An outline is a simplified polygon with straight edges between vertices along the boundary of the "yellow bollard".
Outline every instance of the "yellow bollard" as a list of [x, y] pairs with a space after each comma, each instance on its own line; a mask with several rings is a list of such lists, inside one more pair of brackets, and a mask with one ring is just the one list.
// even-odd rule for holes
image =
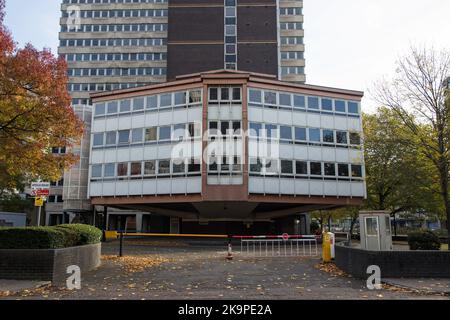
[[323, 261], [324, 263], [328, 263], [331, 262], [331, 235], [327, 232], [325, 232], [322, 234], [323, 238]]

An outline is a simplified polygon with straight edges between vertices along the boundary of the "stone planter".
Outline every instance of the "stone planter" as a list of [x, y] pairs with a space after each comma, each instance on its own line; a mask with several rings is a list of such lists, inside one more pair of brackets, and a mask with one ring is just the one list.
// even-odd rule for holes
[[66, 279], [70, 276], [66, 273], [68, 266], [75, 265], [80, 267], [82, 276], [83, 274], [100, 266], [101, 260], [101, 243], [90, 245], [59, 249], [0, 249], [0, 279], [17, 280], [30, 280], [51, 281], [54, 286], [66, 286]]

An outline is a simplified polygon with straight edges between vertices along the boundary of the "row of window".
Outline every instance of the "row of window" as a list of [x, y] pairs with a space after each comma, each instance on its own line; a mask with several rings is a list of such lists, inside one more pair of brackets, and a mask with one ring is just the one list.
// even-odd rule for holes
[[129, 162], [92, 165], [91, 175], [92, 179], [123, 177], [138, 177], [149, 176], [153, 177], [162, 176], [167, 177], [173, 175], [186, 175], [193, 174], [198, 175], [201, 171], [200, 159], [175, 160], [165, 159], [163, 160], [153, 160], [141, 162]]
[[201, 137], [201, 124], [197, 123], [190, 123], [186, 124], [181, 124], [157, 127], [143, 128], [138, 128], [130, 130], [111, 131], [103, 133], [99, 133], [93, 134], [93, 146], [96, 147], [109, 146], [124, 145], [148, 142], [150, 143], [159, 142], [180, 141], [185, 139]]
[[216, 104], [219, 102], [227, 103], [231, 102], [240, 103], [242, 102], [242, 88], [240, 87], [210, 87], [209, 90], [209, 101], [207, 101], [211, 104]]
[[300, 51], [288, 51], [284, 52], [281, 52], [281, 59], [284, 60], [303, 60], [304, 58], [304, 52]]
[[162, 32], [167, 31], [167, 24], [85, 24], [76, 28], [70, 27], [66, 25], [61, 25], [61, 32]]
[[166, 75], [166, 68], [78, 68], [74, 69], [68, 69], [68, 77], [78, 77], [101, 76], [107, 76], [112, 77], [117, 76], [161, 76]]
[[[225, 54], [224, 59], [225, 69], [234, 70], [238, 69], [237, 68], [237, 19], [236, 4], [236, 0], [225, 0], [225, 8], [224, 6], [225, 14], [225, 23], [224, 27], [225, 41]], [[230, 40], [234, 41], [227, 41], [228, 36]]]
[[280, 15], [288, 15], [286, 16], [293, 15], [302, 15], [302, 8], [300, 7], [291, 7], [289, 8], [280, 8]]
[[[168, 17], [168, 10], [162, 9], [149, 9], [133, 10], [127, 9], [129, 10], [83, 10], [79, 11], [79, 17], [88, 19], [91, 18], [128, 18], [151, 17]], [[67, 18], [72, 15], [70, 15], [69, 11], [63, 11], [62, 16], [63, 18]]]
[[66, 39], [60, 40], [60, 47], [121, 47], [125, 46], [126, 47], [130, 46], [134, 47], [136, 46], [140, 47], [151, 46], [163, 46], [167, 44], [167, 40], [163, 38], [128, 38], [124, 39]]
[[281, 30], [303, 30], [303, 23], [297, 22], [283, 22], [279, 24], [281, 25], [280, 26]]
[[295, 36], [288, 36], [284, 37], [281, 37], [281, 44], [284, 45], [300, 45], [304, 44], [303, 37]]
[[249, 137], [268, 139], [278, 139], [287, 142], [300, 142], [321, 143], [332, 144], [349, 145], [357, 146], [361, 145], [361, 135], [356, 132], [350, 132], [338, 130], [311, 128], [286, 126], [282, 125], [257, 123], [251, 122], [249, 125]]
[[319, 110], [333, 112], [356, 114], [360, 112], [358, 102], [341, 100], [337, 99], [310, 96], [306, 96], [294, 94], [254, 89], [249, 89], [249, 103], [258, 105], [273, 106], [278, 106], [282, 108], [307, 109], [312, 110]]
[[127, 113], [133, 111], [141, 111], [145, 109], [153, 109], [170, 108], [174, 106], [183, 106], [200, 104], [202, 101], [202, 92], [199, 88], [194, 90], [183, 91], [143, 97], [139, 97], [132, 99], [127, 99], [119, 101], [112, 101], [105, 103], [97, 103], [95, 106], [95, 116], [111, 115], [119, 113]]
[[281, 73], [283, 76], [286, 75], [290, 75], [294, 74], [295, 75], [304, 74], [305, 72], [305, 68], [303, 67], [292, 66], [288, 67], [281, 67]]
[[63, 197], [62, 195], [50, 195], [47, 199], [47, 203], [62, 203], [64, 202]]
[[250, 174], [272, 175], [305, 176], [330, 177], [334, 178], [339, 177], [362, 179], [363, 175], [363, 170], [362, 165], [341, 163], [307, 161], [271, 159], [253, 158], [250, 161]]
[[106, 91], [126, 89], [139, 87], [152, 84], [153, 83], [143, 82], [141, 83], [71, 83], [67, 85], [68, 91], [73, 92], [83, 92]]
[[169, 1], [167, 0], [63, 0], [63, 4], [129, 4], [133, 4], [152, 3], [166, 3]]
[[66, 54], [65, 59], [70, 62], [75, 61], [79, 62], [86, 61], [165, 61], [167, 57], [167, 53], [82, 53], [78, 54]]

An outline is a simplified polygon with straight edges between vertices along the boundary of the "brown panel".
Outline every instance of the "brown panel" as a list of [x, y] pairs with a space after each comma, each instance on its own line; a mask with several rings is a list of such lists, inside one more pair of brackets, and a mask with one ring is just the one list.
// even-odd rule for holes
[[240, 6], [237, 11], [238, 35], [238, 41], [260, 41], [262, 40], [277, 41], [277, 17], [276, 6]]
[[238, 6], [246, 5], [247, 4], [251, 4], [256, 5], [254, 4], [274, 5], [275, 7], [276, 3], [276, 0], [238, 0], [237, 2]]
[[[169, 7], [173, 5], [180, 5], [184, 6], [195, 5], [219, 5], [223, 6], [224, 5], [224, 1], [222, 0], [169, 0]], [[275, 1], [273, 0], [265, 0], [268, 1]], [[257, 1], [261, 1], [263, 0], [259, 0]], [[245, 0], [247, 1], [249, 0]]]
[[242, 71], [256, 72], [260, 73], [269, 74], [277, 76], [278, 74], [278, 52], [276, 43], [267, 44], [250, 43], [248, 44], [238, 44], [238, 69]]
[[185, 42], [206, 41], [224, 41], [224, 7], [194, 7], [192, 8], [186, 7], [184, 8], [169, 8], [168, 27], [168, 43], [179, 41]]
[[222, 69], [224, 68], [224, 49], [223, 44], [215, 44], [201, 45], [197, 44], [187, 45], [181, 45], [168, 44], [168, 59], [167, 76], [168, 80], [173, 80], [177, 76], [213, 70]]

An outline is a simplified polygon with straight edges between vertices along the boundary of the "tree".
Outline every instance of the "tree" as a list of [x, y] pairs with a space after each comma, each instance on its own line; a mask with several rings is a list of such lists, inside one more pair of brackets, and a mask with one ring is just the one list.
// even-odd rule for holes
[[[375, 114], [363, 114], [364, 132], [364, 143], [368, 194], [368, 198], [365, 204], [366, 208], [373, 210], [386, 210], [395, 218], [396, 213], [407, 211], [414, 212], [424, 209], [429, 212], [437, 212], [433, 188], [434, 184], [431, 173], [433, 169], [429, 160], [421, 152], [420, 145], [415, 137], [410, 134], [408, 129], [393, 110], [386, 108], [379, 108]], [[394, 231], [396, 235], [396, 226], [394, 222]]]
[[3, 24], [4, 10], [4, 0], [0, 0], [0, 174], [0, 187], [11, 189], [20, 188], [31, 179], [59, 180], [63, 171], [77, 161], [77, 156], [70, 152], [62, 155], [56, 155], [51, 152], [53, 147], [64, 147], [68, 150], [79, 142], [83, 132], [83, 124], [71, 107], [71, 99], [66, 87], [68, 81], [66, 64], [63, 58], [55, 58], [49, 50], [38, 51], [30, 43], [21, 49], [17, 47], [10, 33]]
[[450, 229], [450, 203], [449, 180], [450, 152], [450, 107], [448, 101], [448, 78], [450, 74], [450, 52], [446, 50], [439, 52], [433, 48], [429, 49], [422, 49], [412, 48], [411, 53], [398, 61], [397, 76], [391, 81], [383, 81], [377, 84], [375, 91], [375, 95], [379, 102], [393, 110], [409, 131], [418, 141], [422, 154], [432, 162], [439, 184], [439, 191], [447, 222], [447, 230]]

